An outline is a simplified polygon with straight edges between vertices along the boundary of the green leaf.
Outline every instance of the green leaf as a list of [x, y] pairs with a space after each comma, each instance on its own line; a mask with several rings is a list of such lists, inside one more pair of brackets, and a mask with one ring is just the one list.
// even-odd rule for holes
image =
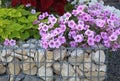
[[38, 30], [38, 25], [33, 25], [33, 27], [31, 27], [35, 30]]
[[30, 23], [30, 22], [27, 18], [23, 17], [22, 17], [18, 19], [19, 22], [24, 23]]
[[32, 23], [28, 24], [27, 23], [26, 27], [23, 28], [25, 29], [31, 29], [33, 27]]
[[26, 16], [30, 14], [30, 12], [24, 9], [19, 9], [19, 10], [23, 16]]
[[37, 17], [40, 13], [41, 12], [37, 12], [34, 14], [30, 13], [29, 16], [36, 16]]
[[9, 9], [8, 16], [14, 16], [17, 11], [16, 9]]
[[4, 39], [0, 37], [0, 41], [3, 42], [4, 42]]
[[13, 17], [21, 17], [22, 16], [21, 12], [17, 12], [15, 16]]
[[8, 16], [13, 17], [21, 17], [22, 16], [21, 12], [20, 12], [16, 9], [11, 8], [8, 13]]
[[31, 15], [33, 16], [29, 16], [28, 19], [31, 23], [32, 22], [37, 19], [37, 16]]
[[0, 35], [3, 31], [4, 30], [0, 28]]
[[3, 22], [4, 21], [0, 20], [0, 26], [3, 26]]
[[15, 32], [12, 32], [9, 36], [10, 39], [15, 38], [20, 38], [20, 33], [16, 31], [17, 32], [13, 31]]
[[7, 26], [6, 30], [13, 31], [18, 31], [24, 27], [18, 23], [15, 23], [11, 24], [8, 28]]
[[[1, 20], [0, 18], [0, 26], [7, 25], [11, 24], [11, 21], [7, 19], [3, 19]], [[3, 27], [2, 26], [2, 28], [3, 28]]]
[[6, 15], [7, 13], [6, 14], [7, 10], [6, 8], [1, 8], [0, 11], [0, 17], [2, 17]]
[[49, 20], [47, 19], [43, 19], [45, 20], [41, 20], [41, 22], [47, 22]]
[[60, 25], [57, 23], [55, 23], [54, 27], [58, 27]]
[[11, 32], [9, 31], [5, 31], [1, 33], [1, 37], [4, 39], [8, 38], [8, 36], [9, 36]]
[[25, 33], [21, 33], [21, 38], [24, 40], [28, 38], [29, 38], [30, 35], [28, 31], [23, 32]]
[[21, 5], [16, 8], [18, 9], [23, 9], [24, 7], [24, 5]]
[[69, 3], [68, 2], [65, 6], [65, 10], [66, 12], [70, 12], [74, 9], [74, 5]]
[[37, 13], [33, 15], [37, 16], [41, 13], [40, 12], [35, 12]]
[[40, 35], [38, 34], [34, 34], [34, 38], [37, 39], [41, 38], [40, 37]]

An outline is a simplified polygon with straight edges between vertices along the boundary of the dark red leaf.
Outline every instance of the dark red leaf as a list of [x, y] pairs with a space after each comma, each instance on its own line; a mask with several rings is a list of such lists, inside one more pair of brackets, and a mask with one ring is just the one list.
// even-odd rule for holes
[[21, 0], [12, 0], [11, 4], [12, 6], [13, 7], [14, 7], [19, 4], [21, 4]]
[[53, 5], [53, 9], [60, 15], [63, 15], [65, 12], [64, 8], [64, 4], [62, 2], [58, 2], [60, 3], [57, 3]]
[[43, 11], [46, 10], [51, 7], [51, 6], [54, 2], [54, 0], [41, 0], [41, 6]]

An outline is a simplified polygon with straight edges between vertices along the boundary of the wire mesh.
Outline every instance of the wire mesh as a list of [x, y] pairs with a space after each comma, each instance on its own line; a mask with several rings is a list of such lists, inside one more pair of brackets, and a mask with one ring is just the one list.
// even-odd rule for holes
[[[40, 48], [39, 44], [36, 43], [35, 46], [31, 47], [32, 43], [30, 42], [29, 42], [26, 47], [19, 46], [11, 47], [2, 47], [0, 48], [1, 52], [0, 63], [0, 65], [3, 65], [0, 68], [5, 67], [6, 69], [4, 73], [1, 73], [0, 71], [0, 81], [109, 81], [111, 80], [107, 80], [107, 68], [104, 73], [101, 70], [101, 64], [105, 64], [107, 67], [108, 61], [108, 49], [104, 48], [69, 48], [61, 47], [58, 49], [48, 49], [46, 50], [42, 48]], [[93, 59], [94, 57], [94, 52], [95, 52], [97, 51], [99, 52], [97, 62], [96, 64]], [[100, 50], [103, 50], [105, 53], [105, 62], [101, 61], [101, 54]], [[81, 51], [79, 50], [81, 50], [83, 51], [82, 56], [79, 55]], [[87, 57], [90, 56], [89, 61], [85, 58], [89, 58]], [[26, 45], [26, 43], [24, 44], [18, 44], [21, 45]], [[7, 54], [3, 55], [3, 53], [4, 52]], [[86, 65], [88, 68], [90, 69], [86, 69]], [[88, 56], [86, 56], [86, 54], [87, 52]], [[95, 70], [95, 65], [97, 66]], [[5, 60], [1, 59], [3, 57], [4, 59]], [[74, 54], [71, 53], [75, 52], [74, 53]], [[11, 58], [12, 56], [12, 60]], [[82, 58], [82, 62], [81, 60]]]

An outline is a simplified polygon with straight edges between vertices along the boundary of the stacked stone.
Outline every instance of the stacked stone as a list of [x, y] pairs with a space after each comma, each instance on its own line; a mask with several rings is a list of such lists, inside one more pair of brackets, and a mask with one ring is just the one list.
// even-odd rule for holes
[[[106, 73], [105, 55], [104, 50], [100, 50], [92, 49], [94, 50], [88, 49], [68, 49], [64, 47], [63, 47], [59, 49], [55, 49], [47, 50], [41, 49], [39, 45], [37, 44], [35, 39], [31, 39], [33, 40], [28, 41], [25, 43], [21, 44], [21, 43], [15, 46], [17, 48], [13, 49], [0, 49], [0, 81], [83, 81], [84, 78], [84, 81], [102, 81], [105, 79]], [[103, 48], [102, 45], [101, 48]], [[7, 78], [5, 77], [6, 75], [7, 77]]]

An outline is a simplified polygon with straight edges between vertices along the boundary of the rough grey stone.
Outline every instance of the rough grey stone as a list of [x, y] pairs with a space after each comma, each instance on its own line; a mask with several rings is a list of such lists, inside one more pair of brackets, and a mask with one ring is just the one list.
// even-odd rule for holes
[[16, 77], [15, 81], [20, 81], [26, 76], [24, 74], [20, 74]]
[[5, 75], [7, 76], [0, 76], [0, 81], [9, 81], [9, 75]]
[[32, 76], [28, 76], [26, 75], [23, 81], [45, 81], [37, 77]]

